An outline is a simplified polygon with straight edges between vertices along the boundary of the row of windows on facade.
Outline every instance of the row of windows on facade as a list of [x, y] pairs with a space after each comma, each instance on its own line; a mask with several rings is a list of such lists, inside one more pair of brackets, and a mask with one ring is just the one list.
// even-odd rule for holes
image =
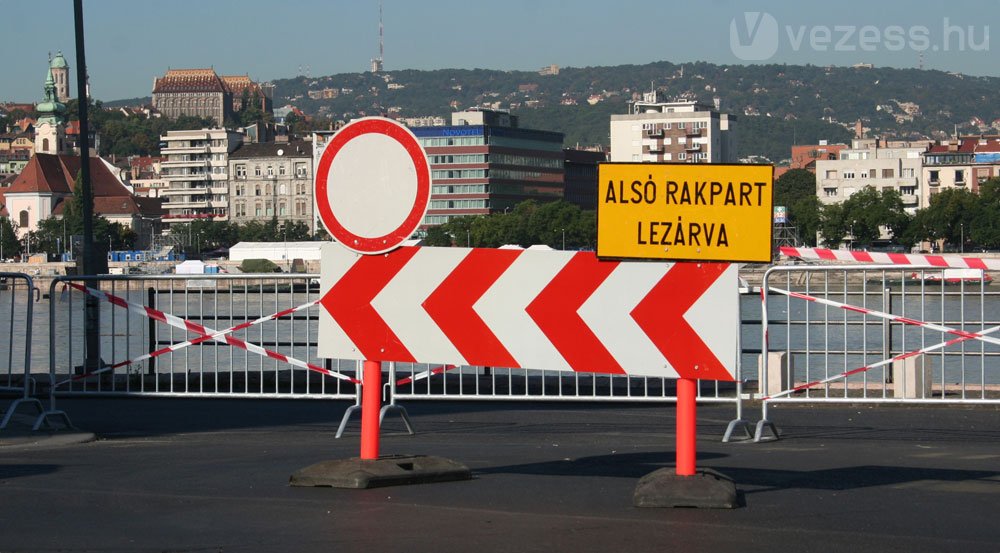
[[[259, 184], [253, 186], [253, 196], [259, 196], [263, 195], [270, 196], [275, 190], [278, 195], [288, 195], [289, 186], [285, 183], [280, 183], [275, 187], [270, 184], [261, 185]], [[303, 182], [294, 183], [294, 195], [306, 195], [310, 193], [311, 189], [311, 183]], [[234, 188], [234, 194], [237, 196], [244, 196], [248, 195], [248, 185], [244, 184], [237, 184]]]
[[161, 96], [157, 101], [158, 106], [189, 108], [194, 108], [198, 107], [207, 108], [216, 108], [220, 105], [218, 97], [191, 97]]
[[[277, 213], [275, 213], [274, 206], [269, 202], [264, 203], [256, 202], [253, 206], [254, 212], [254, 216], [258, 217], [265, 216], [288, 216], [286, 203], [280, 202], [277, 207]], [[302, 201], [296, 201], [294, 215], [297, 217], [309, 216], [309, 203]], [[235, 202], [233, 208], [233, 217], [247, 217], [247, 210], [248, 206], [246, 202]]]
[[657, 145], [661, 144], [665, 146], [672, 145], [674, 144], [674, 138], [676, 138], [676, 145], [684, 147], [689, 145], [696, 145], [700, 144], [709, 145], [708, 137], [694, 138], [689, 139], [686, 137], [681, 137], [665, 137], [661, 140], [647, 139], [641, 141], [637, 140], [632, 141], [632, 146], [639, 146], [640, 144]]
[[[254, 177], [268, 176], [266, 177], [283, 176], [287, 175], [288, 167], [284, 164], [278, 164], [276, 170], [275, 165], [268, 165], [264, 167], [260, 165], [255, 165], [253, 171]], [[308, 176], [307, 165], [305, 162], [297, 162], [294, 166], [294, 173], [297, 178], [305, 178]], [[243, 164], [235, 164], [236, 178], [247, 179], [247, 165]]]
[[168, 141], [166, 151], [168, 152], [173, 149], [194, 148], [217, 147], [227, 147], [227, 139], [204, 139], [182, 140], [173, 139]]
[[465, 199], [461, 200], [431, 200], [429, 203], [429, 209], [485, 209], [487, 206], [487, 200], [483, 199]]
[[226, 161], [226, 157], [225, 154], [219, 153], [215, 153], [207, 156], [194, 154], [195, 155], [187, 154], [173, 154], [169, 155], [167, 161], [170, 162], [197, 162], [220, 161]]
[[[857, 171], [855, 170], [846, 170], [842, 171], [842, 178], [846, 180], [858, 178], [877, 179], [880, 173], [882, 179], [891, 179], [896, 178], [896, 173], [894, 168], [881, 169], [881, 171], [873, 169]], [[961, 169], [957, 169], [953, 171], [954, 182], [963, 184], [966, 180], [966, 171]], [[984, 182], [990, 175], [990, 169], [977, 169], [976, 174], [978, 182]], [[942, 170], [928, 170], [929, 181], [933, 183], [940, 181]], [[900, 171], [900, 178], [915, 178], [915, 168], [902, 168]], [[825, 174], [825, 179], [837, 179], [837, 170], [827, 170]]]
[[[899, 193], [904, 196], [912, 196], [917, 194], [917, 186], [900, 186], [898, 189]], [[836, 187], [824, 187], [824, 197], [839, 197], [840, 189]], [[857, 188], [853, 187], [844, 188], [844, 196], [849, 197], [857, 191]], [[895, 190], [895, 188], [891, 186], [881, 187], [881, 190]]]
[[691, 130], [696, 130], [708, 128], [708, 121], [701, 121], [685, 122], [682, 121], [678, 122], [656, 123], [645, 123], [641, 126], [643, 131], [670, 130], [674, 128], [680, 130], [685, 130], [690, 127]]
[[225, 167], [212, 167], [210, 171], [203, 169], [198, 170], [189, 168], [169, 168], [163, 170], [163, 176], [196, 176], [213, 175], [226, 176], [227, 172]]
[[537, 179], [541, 178], [543, 174], [539, 171], [504, 169], [457, 169], [455, 170], [436, 170], [432, 171], [432, 179], [436, 181], [452, 179], [479, 179], [486, 178], [518, 180], [529, 179]]
[[[558, 141], [535, 140], [524, 138], [516, 138], [496, 136], [491, 136], [489, 143], [494, 146], [545, 151], [557, 153], [562, 151], [562, 143]], [[478, 146], [485, 145], [487, 140], [482, 136], [475, 136], [471, 137], [459, 137], [419, 138], [418, 140], [423, 147], [466, 146]]]
[[[858, 171], [852, 169], [850, 170], [843, 170], [841, 173], [843, 179], [865, 178], [874, 179], [878, 178], [879, 172], [877, 169], [864, 170]], [[902, 178], [913, 178], [915, 175], [915, 168], [901, 168], [899, 175]], [[896, 172], [894, 168], [886, 168], [881, 170], [881, 178], [896, 178]], [[825, 174], [825, 179], [837, 179], [837, 170], [827, 170]]]
[[428, 155], [429, 163], [433, 165], [452, 164], [467, 164], [490, 163], [501, 165], [511, 165], [546, 168], [561, 169], [565, 166], [563, 159], [500, 153], [495, 153], [491, 155], [481, 154], [435, 155]]
[[[690, 155], [685, 152], [677, 153], [676, 161], [704, 162], [708, 160], [708, 154], [705, 152], [698, 152], [690, 154]], [[662, 161], [674, 161], [673, 153], [667, 152], [662, 154]], [[642, 161], [642, 154], [632, 154], [632, 161]]]

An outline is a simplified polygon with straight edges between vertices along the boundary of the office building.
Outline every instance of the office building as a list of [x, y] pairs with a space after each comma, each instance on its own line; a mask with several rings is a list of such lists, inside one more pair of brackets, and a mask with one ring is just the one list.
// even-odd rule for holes
[[411, 129], [425, 150], [431, 166], [432, 184], [430, 204], [422, 227], [442, 224], [455, 217], [503, 212], [526, 200], [550, 201], [563, 198], [564, 166], [562, 133], [518, 128], [518, 118], [504, 111], [474, 109], [453, 113], [450, 126], [419, 127]]

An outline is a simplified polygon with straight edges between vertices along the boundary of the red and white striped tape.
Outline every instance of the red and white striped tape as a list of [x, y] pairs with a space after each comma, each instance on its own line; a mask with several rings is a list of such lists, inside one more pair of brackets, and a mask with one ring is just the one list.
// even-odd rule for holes
[[[306, 307], [301, 306], [239, 325], [230, 329], [219, 331], [143, 305], [133, 303], [114, 295], [76, 283], [69, 283], [69, 286], [110, 304], [127, 309], [142, 316], [200, 335], [199, 340], [206, 341], [211, 340], [224, 343], [298, 367], [357, 384], [361, 383], [357, 379], [304, 361], [299, 360], [228, 335], [231, 332], [283, 316]], [[156, 356], [193, 344], [184, 342], [147, 355]], [[108, 371], [124, 364], [120, 363], [74, 378], [78, 379]], [[309, 308], [319, 301], [308, 304]]]
[[195, 345], [247, 328], [286, 316], [312, 307], [319, 303], [319, 299], [299, 306], [281, 311], [219, 331], [209, 335], [203, 335], [198, 338], [175, 344], [152, 352], [93, 371], [85, 373], [57, 383], [57, 387], [69, 382], [81, 380], [98, 374], [134, 364], [191, 346]]
[[949, 327], [870, 309], [858, 307], [835, 301], [772, 287], [768, 289], [777, 293], [804, 300], [834, 307], [849, 311], [860, 313], [901, 323], [943, 332], [970, 339], [974, 339], [993, 344], [1000, 345], [1000, 339], [994, 338], [978, 333], [969, 332]]
[[397, 380], [396, 385], [400, 386], [412, 383], [419, 380], [454, 369], [456, 365], [445, 365], [443, 366], [435, 367], [419, 373]]
[[[950, 340], [909, 352], [904, 353], [888, 359], [866, 366], [843, 372], [820, 381], [815, 381], [803, 384], [770, 396], [763, 397], [761, 401], [767, 401], [778, 398], [821, 385], [846, 377], [890, 364], [896, 361], [902, 360], [924, 354], [972, 339], [974, 336], [962, 336]], [[984, 330], [979, 334], [990, 334], [1000, 330], [1000, 326], [995, 326]]]
[[905, 254], [901, 253], [873, 252], [853, 250], [834, 250], [822, 248], [806, 248], [780, 247], [780, 253], [785, 256], [828, 261], [902, 265], [920, 265], [944, 268], [952, 268], [992, 270], [1000, 270], [1000, 258], [981, 258], [952, 255]]

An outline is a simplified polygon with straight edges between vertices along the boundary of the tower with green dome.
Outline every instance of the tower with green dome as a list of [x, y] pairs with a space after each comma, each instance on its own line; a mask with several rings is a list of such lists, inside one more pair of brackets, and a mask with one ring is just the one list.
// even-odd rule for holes
[[43, 101], [36, 106], [38, 117], [35, 127], [35, 153], [41, 153], [57, 154], [62, 153], [65, 141], [66, 106], [58, 100], [56, 93], [57, 87], [52, 68], [50, 66], [45, 84], [45, 96]]
[[69, 88], [69, 66], [61, 51], [58, 51], [55, 57], [50, 59], [49, 67], [55, 84], [56, 98], [61, 102], [66, 102], [70, 99]]

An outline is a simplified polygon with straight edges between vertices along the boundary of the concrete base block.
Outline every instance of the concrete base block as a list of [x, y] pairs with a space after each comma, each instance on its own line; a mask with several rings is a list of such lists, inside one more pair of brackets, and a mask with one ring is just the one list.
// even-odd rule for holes
[[921, 355], [892, 362], [893, 388], [893, 398], [917, 399], [931, 397], [931, 391], [932, 378], [931, 374], [932, 360], [925, 355]]
[[785, 352], [768, 352], [768, 372], [766, 381], [761, 373], [763, 364], [762, 355], [758, 355], [758, 386], [761, 394], [768, 396], [776, 394], [789, 389], [789, 373], [794, 371], [794, 364], [791, 355]]
[[448, 459], [432, 456], [407, 456], [400, 455], [381, 457], [375, 460], [362, 460], [358, 458], [324, 461], [304, 468], [292, 474], [290, 478], [290, 485], [302, 487], [329, 487], [358, 489], [391, 486], [465, 480], [471, 479], [471, 471], [466, 466]]
[[644, 476], [639, 482], [634, 492], [633, 505], [637, 507], [682, 507], [705, 508], [732, 509], [737, 507], [737, 496], [735, 484], [731, 479], [711, 469], [699, 469], [694, 476], [677, 476], [673, 467], [660, 469]]

